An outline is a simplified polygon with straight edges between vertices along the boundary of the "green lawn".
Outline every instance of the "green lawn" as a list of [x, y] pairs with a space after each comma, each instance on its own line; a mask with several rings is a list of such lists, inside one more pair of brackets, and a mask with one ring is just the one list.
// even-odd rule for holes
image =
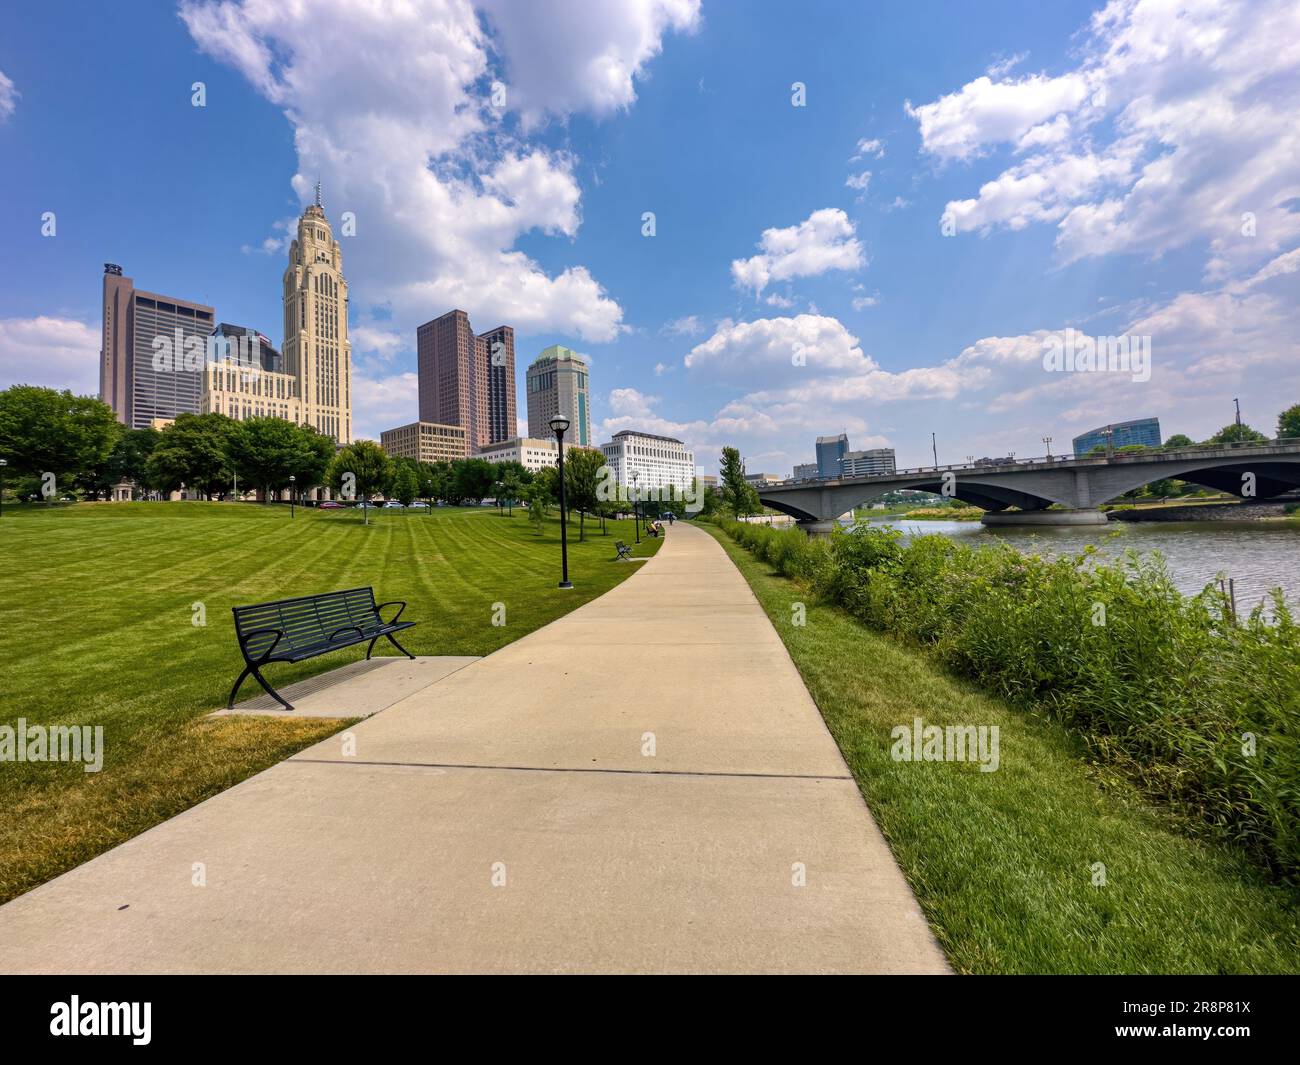
[[[399, 638], [414, 655], [485, 655], [612, 588], [639, 567], [615, 562], [614, 540], [633, 540], [631, 523], [587, 523], [587, 542], [579, 544], [577, 520], [569, 526], [571, 591], [559, 591], [559, 522], [550, 517], [540, 537], [521, 509], [505, 518], [492, 508], [435, 508], [431, 513], [387, 511], [372, 514], [368, 528], [355, 511], [320, 511], [248, 504], [145, 503], [5, 507], [0, 522], [0, 724], [103, 725], [106, 760], [100, 773], [86, 773], [79, 764], [0, 762], [0, 900], [10, 899], [347, 725], [348, 721], [206, 717], [224, 702], [242, 666], [229, 609], [238, 604], [371, 584], [379, 600], [406, 599], [404, 619], [419, 622]], [[304, 663], [268, 667], [267, 676], [277, 687], [364, 657], [363, 645]], [[505, 604], [505, 626], [492, 625], [494, 603]], [[651, 554], [660, 543], [645, 539], [634, 553]], [[202, 604], [207, 625], [194, 626], [195, 604]], [[239, 698], [262, 693], [250, 679]], [[398, 653], [384, 641], [375, 653]]]
[[[1224, 848], [1190, 840], [1171, 828], [1122, 781], [1099, 778], [1082, 758], [1077, 744], [1061, 727], [1017, 711], [944, 673], [921, 653], [868, 630], [836, 607], [816, 604], [797, 584], [779, 576], [713, 526], [704, 526], [717, 537], [747, 579], [781, 635], [953, 965], [967, 973], [1268, 973], [1300, 971], [1300, 920], [1295, 894], [1264, 882], [1244, 859]], [[895, 762], [890, 756], [890, 729], [918, 718], [936, 725], [998, 725], [1001, 768], [984, 774], [974, 764]], [[806, 603], [806, 625], [792, 625], [794, 603]], [[1106, 886], [1093, 886], [1094, 863], [1104, 863]]]

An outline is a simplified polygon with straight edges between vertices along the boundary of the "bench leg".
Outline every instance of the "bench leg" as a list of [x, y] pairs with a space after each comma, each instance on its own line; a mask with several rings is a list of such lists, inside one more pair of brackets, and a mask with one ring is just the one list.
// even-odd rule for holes
[[251, 668], [247, 666], [239, 676], [232, 689], [228, 700], [227, 709], [233, 709], [235, 697], [244, 680], [250, 675]]
[[415, 656], [410, 654], [394, 637], [392, 634], [386, 634], [387, 639], [403, 654], [414, 661]]
[[286, 701], [263, 677], [258, 669], [254, 666], [249, 666], [245, 673], [250, 673], [259, 683], [269, 695], [279, 703], [287, 710], [294, 710], [293, 705]]

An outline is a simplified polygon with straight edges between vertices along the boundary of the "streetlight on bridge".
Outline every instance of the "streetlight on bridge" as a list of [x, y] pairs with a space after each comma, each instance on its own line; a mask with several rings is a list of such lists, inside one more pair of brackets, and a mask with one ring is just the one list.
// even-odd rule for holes
[[1052, 457], [1050, 447], [1053, 440], [1053, 436], [1046, 436], [1041, 439], [1045, 444], [1047, 448], [1047, 457], [1050, 461]]

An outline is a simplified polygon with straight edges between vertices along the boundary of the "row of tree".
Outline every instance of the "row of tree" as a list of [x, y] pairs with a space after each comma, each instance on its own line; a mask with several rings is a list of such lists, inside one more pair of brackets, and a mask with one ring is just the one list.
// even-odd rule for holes
[[[337, 449], [333, 440], [312, 428], [269, 416], [238, 421], [221, 414], [181, 414], [164, 429], [130, 429], [120, 424], [109, 407], [97, 399], [21, 384], [0, 392], [0, 456], [9, 462], [8, 486], [19, 498], [39, 498], [43, 479], [53, 473], [59, 494], [92, 499], [108, 498], [114, 485], [130, 481], [146, 491], [166, 494], [184, 488], [210, 499], [223, 499], [257, 490], [264, 500], [274, 499], [292, 486], [299, 495], [327, 485], [336, 497], [369, 501], [379, 495], [408, 504], [418, 499], [455, 505], [495, 498], [511, 506], [522, 503], [539, 524], [559, 499], [558, 469], [548, 467], [535, 474], [516, 462], [492, 463], [477, 457], [431, 463], [391, 457], [374, 441], [361, 440]], [[565, 494], [570, 513], [577, 512], [580, 538], [585, 537], [585, 517], [604, 520], [631, 507], [608, 490], [604, 455], [597, 449], [573, 447], [565, 449]], [[672, 500], [646, 502], [644, 511], [653, 518], [676, 503]]]

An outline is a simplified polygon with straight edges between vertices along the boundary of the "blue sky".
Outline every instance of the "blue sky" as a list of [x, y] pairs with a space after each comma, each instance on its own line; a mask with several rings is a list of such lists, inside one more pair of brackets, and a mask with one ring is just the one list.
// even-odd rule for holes
[[[8, 15], [0, 64], [0, 385], [23, 381], [95, 391], [102, 262], [119, 262], [140, 287], [212, 303], [222, 319], [258, 328], [279, 342], [286, 227], [322, 177], [327, 213], [356, 212], [357, 236], [342, 239], [352, 299], [356, 425], [365, 436], [415, 418], [414, 326], [458, 305], [478, 328], [515, 324], [519, 370], [543, 347], [562, 342], [590, 356], [597, 434], [633, 427], [684, 437], [710, 472], [724, 443], [742, 447], [750, 469], [782, 473], [812, 457], [814, 436], [846, 430], [854, 447], [892, 445], [905, 466], [928, 461], [933, 430], [944, 462], [982, 454], [1034, 455], [1102, 422], [1158, 414], [1166, 431], [1205, 436], [1230, 420], [1236, 395], [1248, 420], [1271, 432], [1278, 409], [1300, 399], [1296, 272], [1300, 262], [1300, 60], [1277, 42], [1300, 40], [1300, 16], [1287, 2], [875, 4], [590, 0], [425, 0], [375, 20], [357, 0], [281, 5], [245, 2], [103, 6], [54, 2]], [[1150, 336], [1152, 374], [1060, 374], [1043, 369], [1044, 345], [1068, 326], [1092, 335]], [[193, 82], [205, 83], [206, 107], [191, 106]], [[40, 234], [45, 211], [55, 212], [57, 235]], [[792, 106], [793, 83], [806, 85], [806, 106]], [[642, 236], [644, 212], [655, 213], [655, 236]]]

